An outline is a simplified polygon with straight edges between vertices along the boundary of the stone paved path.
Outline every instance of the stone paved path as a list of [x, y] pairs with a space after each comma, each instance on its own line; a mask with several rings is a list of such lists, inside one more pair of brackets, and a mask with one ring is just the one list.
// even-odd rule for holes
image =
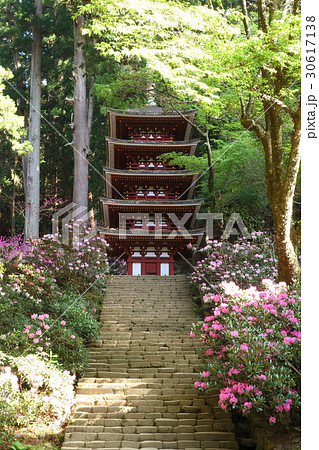
[[145, 276], [138, 277], [126, 276], [113, 276], [108, 287], [101, 315], [103, 323], [99, 339], [91, 344], [89, 365], [85, 377], [79, 381], [72, 421], [67, 428], [62, 450], [77, 449], [127, 449], [142, 449], [146, 450], [163, 449], [214, 450], [223, 448], [238, 449], [230, 415], [217, 407], [217, 392], [212, 392], [209, 396], [199, 393], [192, 385], [197, 378], [196, 367], [198, 360], [194, 347], [195, 343], [189, 336], [191, 324], [196, 320], [193, 312], [187, 277], [180, 275], [167, 277]]

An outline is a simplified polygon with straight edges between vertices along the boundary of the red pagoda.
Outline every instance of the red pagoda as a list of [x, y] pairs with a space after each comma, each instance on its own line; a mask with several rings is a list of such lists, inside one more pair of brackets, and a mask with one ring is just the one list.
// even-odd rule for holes
[[[197, 175], [187, 170], [181, 170], [176, 166], [161, 160], [159, 156], [164, 153], [173, 152], [181, 152], [188, 155], [193, 155], [198, 144], [198, 139], [190, 139], [191, 125], [176, 112], [166, 112], [161, 108], [152, 105], [144, 108], [122, 111], [108, 110], [109, 135], [106, 139], [108, 162], [108, 167], [104, 168], [106, 197], [101, 199], [105, 228], [99, 228], [100, 235], [109, 242], [114, 256], [125, 256], [129, 275], [174, 275], [174, 258], [176, 254], [184, 254], [189, 243], [198, 244], [203, 236], [203, 229], [194, 229], [196, 216], [204, 199], [193, 199], [194, 188], [196, 183]], [[192, 120], [195, 112], [186, 112], [185, 118]]]

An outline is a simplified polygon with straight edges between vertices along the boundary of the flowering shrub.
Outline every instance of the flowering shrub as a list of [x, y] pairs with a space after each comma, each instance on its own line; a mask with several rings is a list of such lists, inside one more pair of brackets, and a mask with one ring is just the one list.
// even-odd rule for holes
[[29, 424], [32, 429], [39, 423], [48, 430], [53, 423], [58, 427], [66, 420], [73, 400], [73, 378], [84, 373], [88, 355], [86, 344], [99, 333], [98, 314], [102, 297], [101, 292], [106, 287], [109, 271], [109, 262], [107, 254], [108, 244], [97, 236], [90, 236], [87, 229], [72, 246], [63, 244], [57, 236], [48, 235], [36, 242], [24, 244], [21, 237], [0, 239], [0, 354], [3, 359], [0, 379], [0, 448], [4, 440], [7, 449], [13, 432], [23, 428], [25, 435]]
[[195, 382], [195, 386], [201, 390], [208, 390], [214, 387], [219, 389], [219, 403], [222, 409], [238, 410], [247, 415], [251, 410], [268, 412], [270, 423], [275, 423], [293, 408], [299, 409], [300, 403], [300, 299], [296, 290], [289, 292], [285, 283], [275, 284], [272, 280], [266, 279], [262, 281], [264, 289], [259, 291], [256, 287], [241, 290], [234, 282], [222, 283], [223, 294], [205, 294], [205, 301], [212, 305], [212, 314], [204, 319], [204, 323], [194, 325], [191, 337], [200, 336], [203, 344], [202, 353], [201, 381]]
[[22, 255], [27, 255], [29, 251], [29, 245], [23, 242], [23, 236], [22, 234], [11, 237], [0, 236], [0, 263], [4, 263], [13, 260], [17, 258], [20, 259]]
[[224, 282], [235, 281], [242, 288], [246, 288], [253, 285], [258, 286], [261, 280], [265, 278], [275, 280], [277, 276], [276, 258], [275, 254], [273, 241], [263, 232], [253, 232], [251, 235], [252, 239], [240, 238], [233, 244], [227, 240], [219, 241], [208, 241], [206, 246], [201, 249], [196, 250], [196, 254], [199, 259], [195, 266], [195, 270], [192, 275], [192, 283], [204, 294], [213, 290], [220, 291], [220, 283]]
[[63, 371], [55, 366], [52, 362], [43, 360], [35, 355], [22, 356], [14, 358], [0, 351], [0, 405], [1, 409], [0, 430], [3, 441], [11, 441], [15, 430], [19, 427], [27, 427], [31, 422], [34, 428], [38, 424], [50, 426], [51, 432], [58, 430], [61, 424], [65, 422], [70, 416], [71, 408], [74, 403], [74, 392], [73, 387], [75, 378], [67, 371]]
[[87, 357], [86, 343], [91, 339], [97, 336], [99, 324], [96, 318], [96, 307], [85, 297], [62, 288], [56, 284], [56, 280], [51, 278], [43, 270], [38, 271], [30, 267], [20, 264], [15, 269], [15, 273], [4, 274], [0, 288], [0, 312], [1, 322], [0, 349], [17, 356], [23, 352], [44, 354], [50, 352], [57, 355], [59, 363], [65, 368], [74, 372], [82, 373], [86, 363]]
[[119, 259], [114, 257], [110, 257], [109, 259], [110, 269], [110, 274], [115, 275], [127, 275], [127, 264], [126, 260], [122, 259]]
[[[91, 230], [87, 228], [74, 247], [70, 245], [61, 244], [61, 237], [52, 235], [46, 235], [34, 246], [27, 256], [26, 261], [32, 265], [34, 269], [39, 271], [44, 270], [50, 275], [55, 278], [58, 285], [63, 286], [72, 284], [73, 290], [82, 291], [93, 284], [96, 285], [105, 283], [109, 272], [109, 263], [107, 255], [108, 244], [103, 239], [96, 235], [85, 240], [85, 235], [89, 234]], [[72, 225], [69, 225], [70, 233], [72, 233]]]

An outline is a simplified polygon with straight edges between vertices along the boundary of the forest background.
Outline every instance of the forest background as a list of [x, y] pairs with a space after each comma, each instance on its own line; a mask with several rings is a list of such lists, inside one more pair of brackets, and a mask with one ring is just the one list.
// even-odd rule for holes
[[290, 283], [299, 277], [298, 251], [300, 244], [300, 187], [299, 176], [300, 154], [300, 14], [298, 1], [280, 0], [267, 4], [263, 1], [195, 1], [171, 2], [137, 1], [46, 2], [38, 1], [2, 2], [2, 11], [0, 64], [13, 75], [11, 79], [4, 75], [5, 91], [17, 104], [17, 115], [23, 119], [28, 141], [33, 145], [31, 153], [8, 123], [2, 126], [2, 143], [3, 163], [1, 173], [1, 233], [13, 235], [24, 230], [26, 238], [34, 238], [50, 230], [51, 207], [59, 199], [85, 206], [89, 204], [99, 210], [99, 198], [103, 193], [102, 167], [105, 163], [106, 108], [123, 108], [144, 106], [150, 98], [161, 106], [179, 111], [197, 109], [195, 132], [203, 138], [196, 160], [176, 158], [186, 168], [196, 167], [202, 173], [197, 192], [207, 197], [206, 210], [240, 213], [248, 228], [275, 230], [279, 264], [279, 277]]

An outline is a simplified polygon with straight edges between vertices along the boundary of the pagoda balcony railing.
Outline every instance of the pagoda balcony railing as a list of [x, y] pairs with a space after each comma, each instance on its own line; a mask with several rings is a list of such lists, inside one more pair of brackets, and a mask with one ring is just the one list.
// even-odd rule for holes
[[179, 193], [175, 192], [175, 193], [160, 192], [152, 191], [150, 192], [125, 192], [125, 198], [128, 200], [159, 200], [157, 201], [164, 200], [178, 200], [179, 198]]
[[[159, 228], [164, 231], [172, 231], [177, 230], [177, 228], [175, 224], [168, 222], [169, 223], [163, 222], [159, 223], [156, 228], [154, 221], [150, 221], [150, 222], [146, 224], [146, 230], [150, 231], [154, 231]], [[126, 229], [128, 230], [132, 229], [141, 230], [143, 229], [143, 223], [141, 222], [127, 221], [126, 225]]]
[[175, 139], [175, 131], [174, 129], [152, 130], [146, 129], [148, 130], [143, 130], [141, 128], [137, 129], [131, 130], [129, 132], [129, 139], [132, 140], [158, 141], [174, 141]]
[[149, 171], [168, 170], [175, 170], [178, 168], [175, 166], [160, 162], [152, 162], [154, 163], [146, 162], [134, 163], [128, 162], [125, 167], [129, 170], [145, 170]]

